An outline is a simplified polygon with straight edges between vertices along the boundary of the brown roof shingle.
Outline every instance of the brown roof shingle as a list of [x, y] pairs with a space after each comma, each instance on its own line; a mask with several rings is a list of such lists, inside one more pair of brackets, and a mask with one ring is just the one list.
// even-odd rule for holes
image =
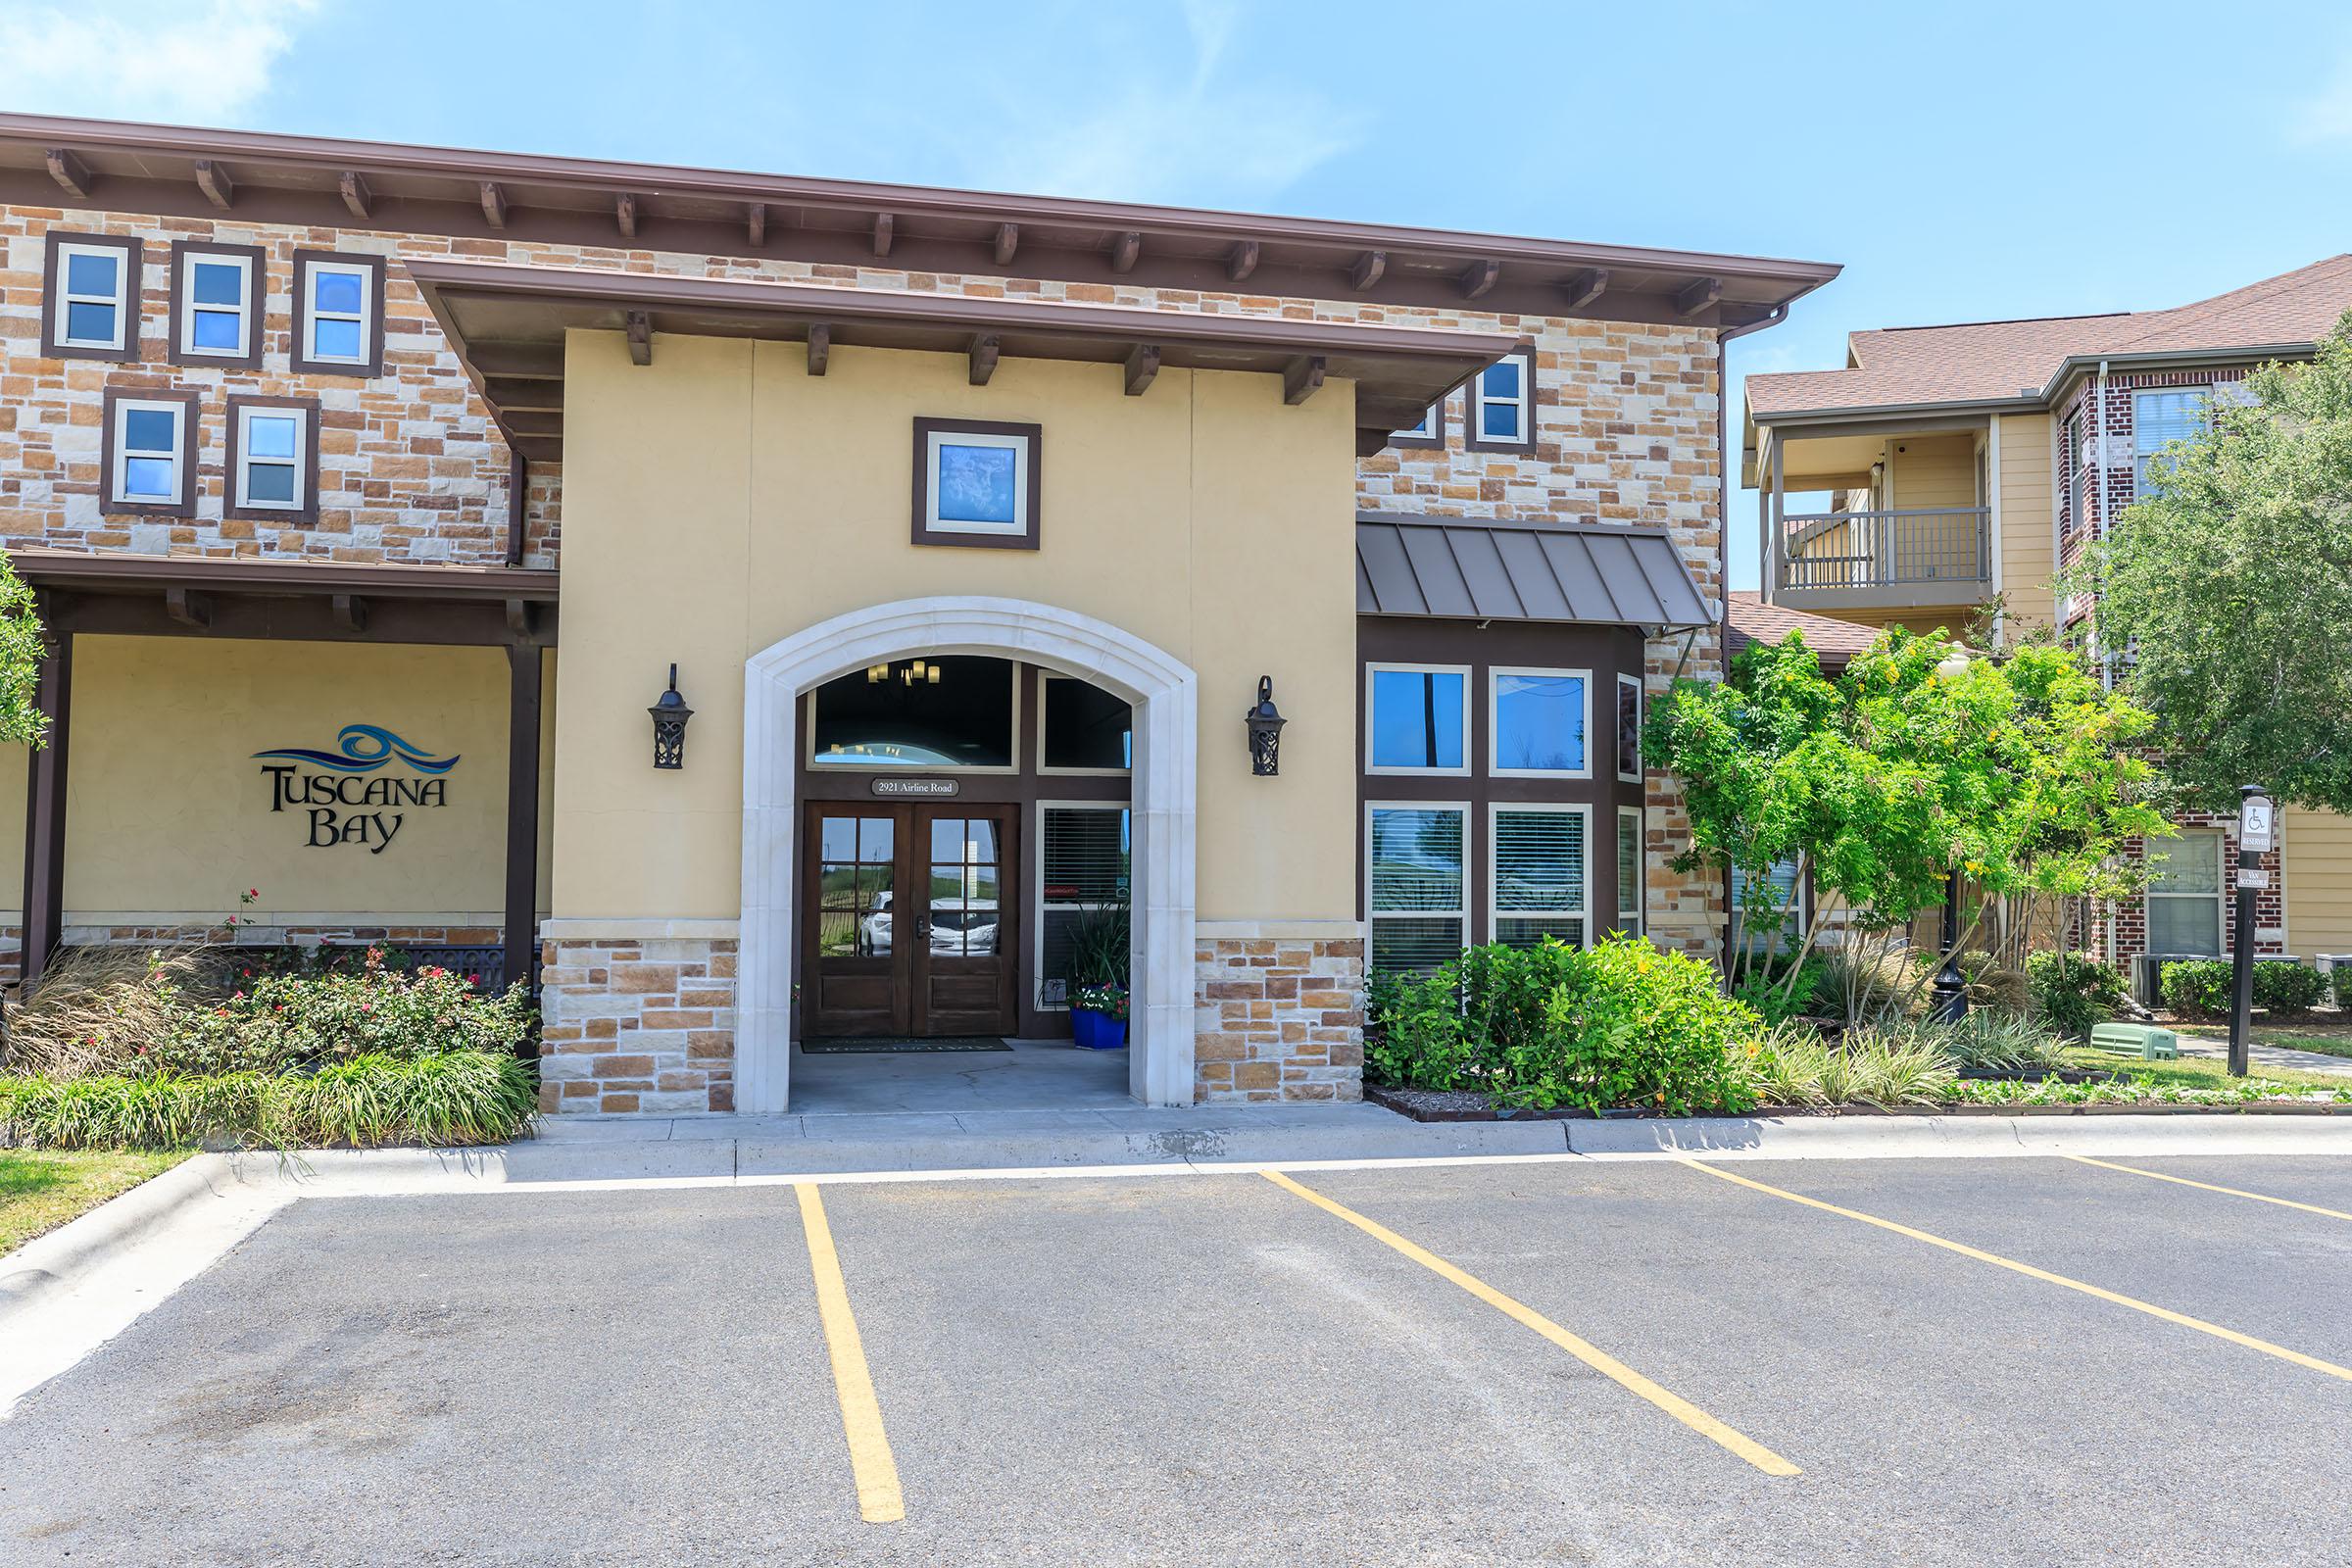
[[1728, 597], [1730, 635], [1727, 655], [1736, 657], [1753, 643], [1778, 643], [1791, 630], [1800, 631], [1807, 645], [1830, 666], [1842, 665], [1848, 659], [1867, 650], [1879, 635], [1879, 628], [1764, 603], [1758, 593], [1734, 591]]

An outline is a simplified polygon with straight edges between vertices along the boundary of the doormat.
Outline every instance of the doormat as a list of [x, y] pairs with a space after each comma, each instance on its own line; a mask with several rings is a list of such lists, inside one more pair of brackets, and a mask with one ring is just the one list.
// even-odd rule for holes
[[803, 1040], [801, 1050], [807, 1054], [875, 1054], [963, 1052], [1009, 1052], [1011, 1048], [1000, 1037], [859, 1037]]

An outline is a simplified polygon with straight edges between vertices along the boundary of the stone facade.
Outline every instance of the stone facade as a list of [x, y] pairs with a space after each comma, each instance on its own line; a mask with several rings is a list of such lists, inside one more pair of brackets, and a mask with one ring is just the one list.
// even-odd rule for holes
[[733, 1071], [737, 945], [733, 939], [556, 939], [544, 943], [540, 1108], [548, 1112], [661, 1113], [729, 1111], [734, 1108]]
[[1364, 946], [1362, 939], [1267, 937], [1203, 939], [1197, 943], [1196, 1085], [1199, 1102], [1354, 1101], [1361, 1098]]

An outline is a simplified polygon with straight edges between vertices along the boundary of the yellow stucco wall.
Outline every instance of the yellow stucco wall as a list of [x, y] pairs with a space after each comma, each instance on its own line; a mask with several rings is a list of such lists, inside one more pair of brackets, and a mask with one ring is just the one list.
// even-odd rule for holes
[[2000, 511], [1998, 551], [2001, 584], [2010, 635], [2050, 623], [2054, 612], [2051, 588], [2054, 514], [2051, 476], [2050, 419], [2046, 414], [1999, 416], [1999, 470], [1995, 480]]
[[[1200, 678], [1198, 908], [1202, 919], [1350, 919], [1354, 910], [1354, 813], [1331, 808], [1354, 798], [1352, 577], [1329, 567], [1353, 548], [1353, 386], [1335, 380], [1298, 408], [1284, 407], [1275, 376], [1165, 369], [1143, 397], [1124, 397], [1117, 368], [1005, 358], [986, 388], [970, 387], [963, 356], [835, 347], [825, 376], [809, 377], [799, 345], [662, 336], [648, 367], [632, 367], [618, 334], [573, 332], [567, 348], [563, 729], [558, 741], [554, 914], [578, 918], [728, 918], [739, 912], [744, 662], [778, 640], [839, 613], [927, 595], [1003, 595], [1107, 620], [1189, 663]], [[1041, 423], [1042, 550], [917, 547], [909, 541], [912, 420], [919, 416]], [[695, 709], [682, 771], [651, 769], [644, 708], [673, 661]], [[1278, 779], [1250, 776], [1241, 719], [1261, 673], [1271, 675], [1290, 725]]]
[[2284, 868], [2282, 876], [2288, 950], [2308, 960], [2318, 954], [2352, 954], [2352, 817], [2288, 808], [2283, 816]]
[[[503, 649], [86, 636], [75, 639], [68, 790], [65, 923], [109, 925], [209, 922], [231, 913], [261, 924], [501, 924], [504, 896], [509, 675]], [[328, 807], [336, 812], [403, 817], [382, 854], [360, 842], [314, 847], [307, 806], [272, 810], [272, 781], [253, 753], [285, 746], [335, 752], [340, 728], [356, 721], [388, 729], [434, 756], [461, 759], [445, 776], [447, 805]], [[8, 922], [20, 917], [26, 783], [24, 752], [12, 749], [0, 765], [0, 890]], [[553, 778], [554, 654], [547, 655], [542, 721], [542, 903], [545, 899]], [[254, 887], [263, 897], [241, 908], [236, 894]], [[424, 776], [393, 766], [391, 776]]]

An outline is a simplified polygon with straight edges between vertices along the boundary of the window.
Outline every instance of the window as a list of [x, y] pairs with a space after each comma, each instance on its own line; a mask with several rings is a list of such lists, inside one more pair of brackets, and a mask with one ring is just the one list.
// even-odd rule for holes
[[1643, 777], [1641, 739], [1643, 690], [1642, 678], [1619, 673], [1616, 680], [1617, 710], [1616, 715], [1616, 768], [1619, 781], [1640, 782]]
[[1132, 820], [1129, 807], [1113, 804], [1041, 803], [1039, 809], [1039, 889], [1038, 996], [1040, 1007], [1067, 1006], [1066, 971], [1072, 929], [1081, 913], [1126, 904], [1131, 891]]
[[914, 544], [1039, 549], [1040, 498], [1037, 474], [1043, 428], [1038, 424], [914, 419], [914, 489], [912, 536]]
[[176, 363], [204, 363], [258, 368], [262, 358], [262, 304], [266, 271], [264, 253], [259, 248], [177, 240], [172, 248], [169, 357]]
[[2080, 504], [2080, 470], [2082, 465], [2082, 416], [2079, 409], [2067, 415], [2062, 427], [2060, 451], [2060, 506], [2066, 516], [2066, 526], [2069, 531], [2082, 526], [2085, 521]]
[[1483, 451], [1526, 451], [1534, 446], [1534, 350], [1524, 348], [1505, 356], [1479, 373], [1470, 384], [1465, 441], [1469, 449]]
[[1467, 804], [1440, 805], [1368, 805], [1366, 888], [1372, 972], [1429, 971], [1458, 956], [1467, 943]]
[[1550, 937], [1577, 947], [1586, 945], [1589, 877], [1587, 826], [1589, 808], [1582, 806], [1515, 806], [1493, 808], [1493, 940], [1512, 947], [1532, 947]]
[[812, 766], [909, 771], [956, 769], [1012, 771], [1017, 711], [1017, 670], [1011, 661], [982, 656], [914, 657], [879, 663], [821, 684], [809, 697]]
[[231, 516], [261, 518], [311, 518], [317, 516], [317, 433], [318, 410], [315, 400], [234, 396], [229, 398], [225, 513]]
[[1445, 403], [1442, 399], [1428, 406], [1419, 423], [1393, 433], [1389, 445], [1401, 449], [1420, 449], [1443, 448], [1445, 444]]
[[295, 336], [290, 365], [298, 372], [371, 376], [381, 373], [385, 264], [382, 257], [299, 250], [294, 255]]
[[1616, 864], [1616, 930], [1631, 935], [1642, 935], [1645, 908], [1645, 851], [1643, 813], [1640, 808], [1619, 807], [1617, 813]]
[[2224, 834], [2218, 830], [2189, 828], [2168, 843], [2160, 841], [2149, 848], [2152, 877], [2147, 890], [2147, 952], [2219, 956], [2224, 953]]
[[105, 393], [102, 414], [105, 444], [101, 510], [108, 513], [192, 515], [194, 511], [193, 461], [199, 396], [193, 392], [154, 391], [123, 392], [110, 387]]
[[1366, 665], [1366, 771], [1376, 773], [1462, 774], [1468, 773], [1468, 666]]
[[1587, 747], [1589, 672], [1498, 667], [1491, 671], [1491, 771], [1497, 777], [1590, 777]]
[[141, 250], [136, 238], [54, 232], [47, 237], [41, 353], [45, 358], [136, 361], [139, 356], [138, 313]]
[[1734, 867], [1731, 879], [1732, 909], [1737, 912], [1741, 936], [1740, 946], [1749, 955], [1774, 954], [1788, 951], [1800, 935], [1802, 915], [1794, 859], [1773, 862], [1762, 885], [1757, 885], [1741, 869]]
[[1132, 707], [1116, 695], [1077, 678], [1047, 673], [1043, 677], [1043, 698], [1041, 707], [1040, 770], [1048, 772], [1118, 773], [1132, 771]]
[[2133, 396], [2134, 496], [2146, 496], [2150, 491], [2150, 463], [2170, 442], [2191, 438], [2205, 429], [2209, 391], [2206, 387], [2135, 392]]

